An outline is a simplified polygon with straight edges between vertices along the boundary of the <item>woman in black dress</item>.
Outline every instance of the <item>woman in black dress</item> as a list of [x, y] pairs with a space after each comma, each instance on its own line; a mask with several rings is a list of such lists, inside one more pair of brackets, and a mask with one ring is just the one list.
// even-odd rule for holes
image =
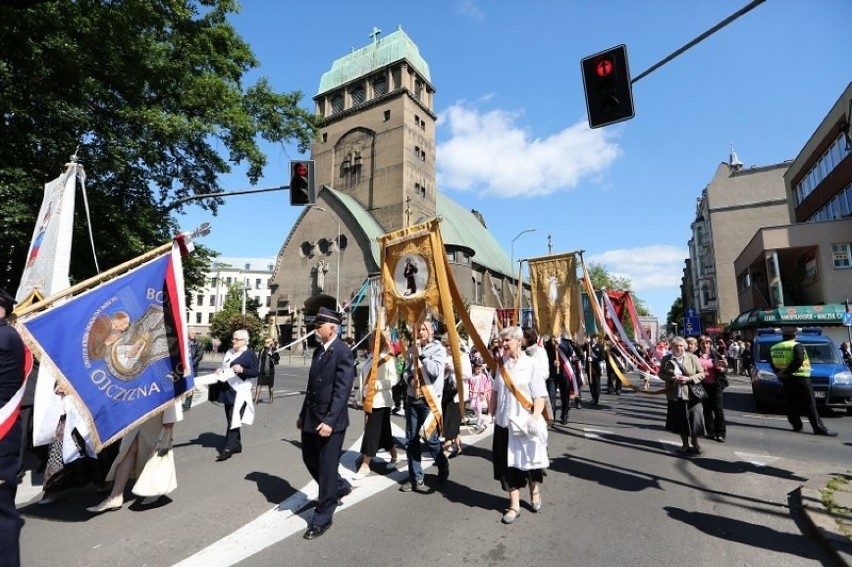
[[269, 402], [271, 405], [274, 401], [273, 392], [275, 373], [275, 366], [279, 363], [280, 357], [279, 353], [275, 350], [273, 339], [267, 338], [264, 343], [264, 347], [258, 352], [258, 356], [260, 372], [255, 390], [254, 403], [258, 403], [262, 385], [268, 386]]

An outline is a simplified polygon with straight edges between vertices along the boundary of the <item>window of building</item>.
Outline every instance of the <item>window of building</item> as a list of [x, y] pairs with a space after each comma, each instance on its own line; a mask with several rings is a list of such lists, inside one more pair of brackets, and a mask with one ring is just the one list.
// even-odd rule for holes
[[196, 324], [201, 324], [202, 322], [202, 314], [201, 312], [197, 312], [196, 315]]
[[419, 146], [415, 146], [414, 150], [415, 152], [416, 157], [419, 159], [421, 150]]
[[357, 105], [364, 102], [365, 98], [364, 90], [362, 86], [357, 86], [351, 90], [351, 94], [353, 105]]
[[209, 298], [209, 306], [215, 306], [216, 295], [210, 295]]
[[197, 305], [199, 306], [203, 306], [203, 299], [204, 299], [203, 295], [199, 294], [197, 297]]
[[835, 244], [832, 244], [832, 252], [833, 264], [835, 269], [843, 269], [852, 268], [852, 255], [850, 249], [850, 243], [839, 243]]
[[226, 277], [225, 280], [226, 285], [229, 286], [232, 284], [232, 277]]
[[421, 130], [425, 131], [425, 120], [422, 120], [420, 123]]
[[267, 296], [266, 299], [265, 304], [267, 308], [271, 306], [271, 296]]
[[208, 324], [212, 323], [213, 315], [213, 313], [208, 313], [208, 318], [207, 322]]
[[446, 252], [446, 254], [448, 262], [453, 263], [455, 263], [455, 252]]
[[385, 110], [384, 113], [384, 121], [389, 121], [391, 116], [391, 111], [389, 110]]
[[459, 259], [459, 263], [467, 265], [470, 264], [470, 259], [469, 255], [464, 252], [459, 251], [458, 254]]
[[419, 115], [415, 115], [415, 123], [418, 127], [419, 126], [421, 121]]
[[254, 297], [255, 302], [259, 305], [261, 305], [261, 300], [260, 296], [256, 295]]
[[415, 84], [414, 95], [417, 100], [421, 100], [423, 88], [423, 85], [421, 81], [415, 81]]
[[211, 277], [211, 284], [210, 282], [211, 287], [217, 287], [218, 283], [218, 279], [217, 277], [213, 277], [212, 279]]
[[344, 109], [344, 101], [342, 95], [338, 94], [331, 98], [332, 113], [335, 114], [342, 112]]
[[261, 281], [263, 281], [259, 278], [258, 277], [255, 281], [255, 289], [260, 289], [261, 287]]
[[338, 248], [341, 250], [345, 250], [347, 248], [348, 244], [348, 239], [345, 234], [341, 234], [339, 238], [338, 244]]
[[388, 92], [387, 81], [386, 77], [382, 76], [377, 76], [373, 81], [373, 89], [375, 96], [385, 95]]
[[322, 142], [325, 143], [328, 141], [328, 134], [325, 132], [323, 132], [322, 135]]

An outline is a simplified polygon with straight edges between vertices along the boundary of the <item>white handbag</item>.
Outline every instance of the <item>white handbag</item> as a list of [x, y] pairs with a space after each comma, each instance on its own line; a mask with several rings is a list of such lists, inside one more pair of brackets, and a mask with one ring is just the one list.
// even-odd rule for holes
[[145, 497], [161, 496], [174, 491], [177, 487], [176, 473], [172, 445], [173, 441], [171, 428], [163, 428], [158, 438], [157, 444], [132, 489], [132, 493], [138, 496]]

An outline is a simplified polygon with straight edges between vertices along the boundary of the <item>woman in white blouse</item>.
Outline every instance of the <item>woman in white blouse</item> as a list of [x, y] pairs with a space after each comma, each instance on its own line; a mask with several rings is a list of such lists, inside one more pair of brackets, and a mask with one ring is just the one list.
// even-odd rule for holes
[[[512, 524], [520, 514], [520, 489], [529, 485], [531, 509], [537, 513], [541, 507], [541, 487], [545, 469], [550, 465], [547, 453], [547, 426], [542, 415], [547, 397], [545, 378], [535, 361], [524, 353], [522, 347], [523, 331], [518, 327], [507, 327], [500, 334], [503, 355], [499, 365], [503, 367], [495, 372], [489, 404], [489, 413], [494, 416], [493, 459], [494, 479], [500, 481], [502, 489], [509, 493], [509, 506], [502, 518], [503, 523]], [[503, 372], [507, 374], [516, 393], [511, 392]]]

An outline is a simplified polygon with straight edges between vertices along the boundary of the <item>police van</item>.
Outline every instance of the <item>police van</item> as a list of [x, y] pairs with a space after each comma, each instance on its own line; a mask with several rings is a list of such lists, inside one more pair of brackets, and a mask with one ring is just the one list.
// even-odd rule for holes
[[[825, 408], [845, 409], [852, 416], [852, 374], [842, 359], [839, 348], [831, 337], [823, 335], [820, 327], [802, 329], [798, 331], [796, 340], [804, 346], [811, 364], [811, 380], [818, 409]], [[771, 368], [770, 348], [781, 340], [781, 328], [759, 329], [754, 339], [752, 349], [753, 363], [750, 372], [754, 402], [757, 410], [762, 412], [772, 407], [785, 407], [785, 402], [782, 384]]]

